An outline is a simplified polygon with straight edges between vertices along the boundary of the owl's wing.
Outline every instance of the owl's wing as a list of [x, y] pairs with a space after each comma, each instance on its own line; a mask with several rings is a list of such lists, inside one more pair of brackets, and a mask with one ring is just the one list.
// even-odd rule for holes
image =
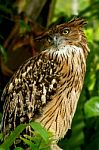
[[8, 133], [21, 123], [29, 122], [34, 119], [40, 115], [42, 115], [43, 107], [47, 105], [48, 101], [50, 101], [52, 100], [52, 96], [56, 93], [59, 83], [60, 79], [60, 77], [59, 73], [57, 69], [57, 63], [51, 59], [50, 58], [50, 57], [46, 55], [41, 54], [37, 56], [28, 60], [25, 64], [20, 67], [19, 69], [14, 75], [10, 81], [5, 88], [2, 95], [2, 100], [4, 100], [4, 104], [2, 122], [2, 132], [3, 130], [6, 134]]

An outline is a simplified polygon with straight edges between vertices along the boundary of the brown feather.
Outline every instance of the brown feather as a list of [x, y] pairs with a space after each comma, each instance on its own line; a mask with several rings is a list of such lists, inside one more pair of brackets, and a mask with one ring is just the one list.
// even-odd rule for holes
[[[69, 128], [71, 128], [71, 124], [74, 114], [76, 110], [77, 104], [83, 85], [86, 68], [86, 60], [88, 53], [89, 49], [88, 48], [87, 41], [82, 28], [85, 23], [84, 19], [76, 18], [69, 22], [59, 25], [48, 30], [41, 36], [37, 39], [39, 46], [40, 44], [43, 50], [38, 56], [31, 58], [24, 63], [13, 76], [5, 88], [2, 95], [2, 100], [4, 100], [2, 123], [1, 127], [5, 135], [5, 137], [9, 135], [10, 131], [14, 130], [19, 124], [28, 122], [33, 121], [41, 122], [41, 123], [45, 128], [53, 133], [55, 142], [64, 137]], [[52, 143], [51, 148], [53, 150], [60, 149], [56, 145]]]

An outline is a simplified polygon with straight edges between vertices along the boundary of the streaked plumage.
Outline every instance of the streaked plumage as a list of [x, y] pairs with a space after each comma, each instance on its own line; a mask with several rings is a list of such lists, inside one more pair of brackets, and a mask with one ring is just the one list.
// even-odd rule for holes
[[[37, 121], [41, 123], [45, 128], [53, 133], [57, 143], [59, 139], [63, 138], [67, 131], [71, 126], [72, 119], [74, 115], [83, 84], [86, 68], [86, 60], [89, 49], [88, 48], [86, 38], [82, 30], [84, 24], [84, 20], [79, 18], [71, 21], [57, 26], [50, 29], [37, 39], [38, 43], [42, 47], [43, 51], [39, 55], [29, 59], [23, 64], [13, 76], [10, 81], [5, 88], [2, 95], [2, 100], [4, 100], [4, 106], [3, 111], [4, 109], [2, 120], [2, 130], [6, 135], [18, 125], [22, 123], [33, 121]], [[58, 147], [52, 144], [51, 150], [55, 150], [59, 148]]]

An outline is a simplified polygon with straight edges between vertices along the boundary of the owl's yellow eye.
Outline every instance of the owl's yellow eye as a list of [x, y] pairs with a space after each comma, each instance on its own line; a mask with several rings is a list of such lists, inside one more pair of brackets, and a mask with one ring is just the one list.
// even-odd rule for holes
[[69, 33], [69, 29], [65, 28], [62, 32], [63, 35], [64, 33], [64, 35]]

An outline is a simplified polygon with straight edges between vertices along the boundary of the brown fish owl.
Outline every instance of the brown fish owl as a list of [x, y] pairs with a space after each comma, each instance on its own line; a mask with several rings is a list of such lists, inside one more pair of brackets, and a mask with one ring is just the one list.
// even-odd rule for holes
[[[5, 88], [2, 95], [2, 100], [4, 100], [4, 104], [2, 122], [1, 128], [5, 135], [8, 135], [10, 131], [14, 130], [17, 125], [28, 122], [33, 121], [41, 122], [42, 125], [48, 130], [52, 132], [57, 143], [59, 139], [63, 138], [67, 131], [71, 126], [71, 124], [76, 108], [79, 97], [82, 89], [86, 68], [86, 60], [89, 50], [87, 44], [86, 38], [82, 28], [85, 23], [83, 19], [78, 18], [66, 23], [62, 24], [54, 27], [48, 30], [41, 36], [36, 40], [43, 45], [43, 51], [38, 55], [26, 61], [18, 70], [13, 76], [10, 81]], [[52, 150], [56, 150], [61, 149], [54, 143], [52, 143], [51, 148]]]

